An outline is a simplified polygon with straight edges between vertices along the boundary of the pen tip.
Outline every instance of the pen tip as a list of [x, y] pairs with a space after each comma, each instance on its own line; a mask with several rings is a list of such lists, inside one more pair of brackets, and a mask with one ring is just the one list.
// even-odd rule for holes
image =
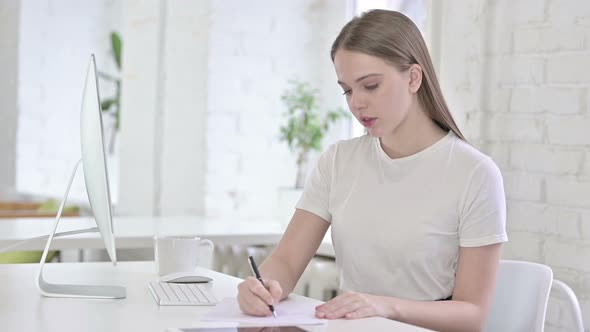
[[275, 319], [277, 317], [275, 311], [272, 311], [272, 313]]

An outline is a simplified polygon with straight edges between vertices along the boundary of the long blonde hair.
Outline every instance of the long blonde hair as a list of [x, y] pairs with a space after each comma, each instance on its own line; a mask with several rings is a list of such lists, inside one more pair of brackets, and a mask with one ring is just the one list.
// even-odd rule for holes
[[441, 128], [446, 131], [452, 130], [455, 135], [464, 140], [465, 139], [454, 120], [443, 97], [429, 53], [421, 33], [414, 23], [406, 16], [396, 11], [380, 10], [365, 11], [361, 16], [354, 18], [343, 27], [331, 48], [331, 57], [333, 62], [337, 50], [342, 49], [359, 52], [378, 57], [393, 65], [402, 71], [409, 69], [411, 65], [417, 64], [422, 68], [423, 80], [418, 92], [418, 99], [431, 119]]

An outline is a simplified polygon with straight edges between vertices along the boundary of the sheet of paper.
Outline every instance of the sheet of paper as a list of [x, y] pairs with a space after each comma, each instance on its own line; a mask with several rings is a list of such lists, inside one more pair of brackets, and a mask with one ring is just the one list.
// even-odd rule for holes
[[220, 302], [210, 311], [202, 317], [202, 321], [218, 321], [229, 322], [252, 323], [267, 326], [290, 325], [299, 325], [322, 324], [326, 323], [326, 320], [315, 317], [315, 307], [323, 302], [310, 299], [306, 299], [298, 298], [297, 300], [291, 299], [284, 300], [275, 306], [276, 318], [272, 316], [268, 317], [257, 317], [247, 315], [241, 312], [236, 298], [225, 298]]

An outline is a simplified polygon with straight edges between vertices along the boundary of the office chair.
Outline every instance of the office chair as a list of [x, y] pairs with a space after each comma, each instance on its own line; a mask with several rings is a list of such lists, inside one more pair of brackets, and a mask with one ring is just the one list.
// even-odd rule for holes
[[522, 261], [501, 260], [498, 269], [496, 287], [493, 296], [492, 303], [484, 330], [486, 332], [519, 332], [523, 331], [534, 332], [543, 332], [547, 305], [553, 278], [552, 268], [542, 264]]
[[568, 307], [569, 307], [572, 314], [574, 330], [572, 331], [579, 332], [584, 332], [584, 326], [581, 311], [580, 305], [576, 296], [572, 289], [566, 284], [560, 280], [554, 279], [552, 285], [551, 292], [556, 291], [561, 293], [566, 297]]

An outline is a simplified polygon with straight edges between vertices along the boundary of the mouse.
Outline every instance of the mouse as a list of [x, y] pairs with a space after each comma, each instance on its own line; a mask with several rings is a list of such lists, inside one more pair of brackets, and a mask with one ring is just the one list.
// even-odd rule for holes
[[214, 280], [213, 279], [205, 276], [199, 275], [194, 272], [178, 272], [174, 273], [167, 274], [158, 279], [162, 282], [171, 283], [206, 283]]

